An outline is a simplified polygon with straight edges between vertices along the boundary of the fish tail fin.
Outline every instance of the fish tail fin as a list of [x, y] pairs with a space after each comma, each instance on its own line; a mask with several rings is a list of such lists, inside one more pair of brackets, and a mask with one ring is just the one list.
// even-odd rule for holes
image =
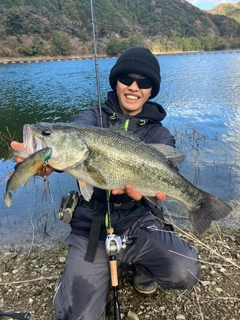
[[6, 192], [4, 196], [4, 201], [7, 207], [10, 207], [12, 203], [12, 196], [10, 192]]
[[200, 207], [196, 209], [190, 210], [190, 219], [192, 223], [193, 226], [199, 234], [201, 234], [207, 230], [210, 226], [212, 222], [212, 221], [216, 221], [224, 218], [228, 216], [228, 215], [232, 210], [232, 209], [228, 204], [221, 200], [215, 197], [208, 193], [204, 193], [204, 199]]

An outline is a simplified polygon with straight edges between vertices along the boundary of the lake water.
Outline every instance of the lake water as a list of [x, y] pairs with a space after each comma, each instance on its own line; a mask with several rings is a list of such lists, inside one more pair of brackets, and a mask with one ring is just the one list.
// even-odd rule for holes
[[[95, 60], [77, 60], [0, 65], [0, 215], [1, 219], [0, 236], [2, 248], [8, 248], [18, 243], [46, 242], [50, 238], [63, 240], [70, 227], [58, 221], [58, 209], [61, 197], [66, 194], [70, 189], [77, 189], [75, 179], [65, 174], [53, 174], [48, 178], [46, 197], [42, 200], [43, 182], [41, 178], [33, 178], [27, 188], [20, 188], [17, 194], [13, 196], [13, 204], [9, 209], [4, 205], [3, 198], [6, 186], [6, 175], [13, 170], [15, 164], [12, 160], [8, 160], [8, 145], [12, 139], [22, 141], [22, 128], [24, 124], [45, 121], [50, 122], [67, 121], [71, 115], [98, 104], [95, 70]], [[180, 168], [182, 174], [197, 186], [234, 205], [235, 209], [229, 219], [225, 219], [225, 225], [239, 226], [240, 219], [238, 206], [240, 202], [240, 165], [239, 161], [240, 135], [239, 123], [240, 119], [240, 51], [166, 55], [158, 56], [161, 67], [162, 80], [160, 93], [155, 99], [158, 103], [162, 104], [168, 114], [163, 123], [176, 137], [178, 146], [186, 155], [186, 159]], [[98, 63], [102, 104], [110, 87], [108, 81], [109, 71], [116, 61], [115, 57], [110, 59], [99, 59]], [[177, 204], [176, 210], [181, 211], [185, 210]]]

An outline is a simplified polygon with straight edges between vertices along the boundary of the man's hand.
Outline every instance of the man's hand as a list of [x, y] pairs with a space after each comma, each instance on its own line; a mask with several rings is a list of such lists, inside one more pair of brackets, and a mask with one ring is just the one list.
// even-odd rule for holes
[[[134, 189], [131, 184], [127, 184], [125, 187], [125, 189], [116, 189], [112, 190], [112, 194], [115, 195], [127, 193], [127, 195], [133, 199], [133, 200], [138, 201], [142, 198], [142, 195], [136, 191]], [[160, 201], [162, 202], [166, 200], [166, 196], [163, 192], [159, 192], [156, 194], [156, 198]]]
[[[44, 177], [50, 175], [54, 170], [53, 168], [47, 165], [40, 171], [35, 175], [38, 176]], [[10, 145], [13, 150], [22, 150], [24, 149], [24, 145], [23, 143], [15, 142], [17, 141], [12, 141]], [[25, 158], [15, 157], [14, 156], [14, 160], [18, 163], [23, 161], [24, 159]]]
[[[23, 143], [15, 142], [17, 141], [12, 141], [10, 145], [13, 150], [22, 150], [24, 149], [24, 145]], [[18, 164], [18, 162], [22, 162], [24, 159], [22, 158], [14, 157], [14, 159]]]

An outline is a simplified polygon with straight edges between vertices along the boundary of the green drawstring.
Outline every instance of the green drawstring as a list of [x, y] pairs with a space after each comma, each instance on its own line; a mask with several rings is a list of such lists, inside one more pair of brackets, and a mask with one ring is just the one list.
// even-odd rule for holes
[[109, 226], [109, 219], [108, 212], [106, 212], [105, 217], [105, 226], [107, 230]]
[[124, 127], [125, 131], [127, 131], [129, 126], [130, 119], [127, 119], [125, 122]]
[[109, 115], [109, 119], [112, 120], [116, 120], [116, 114], [114, 112], [110, 117]]
[[148, 122], [146, 120], [142, 119], [140, 121], [140, 126], [142, 126], [146, 124]]

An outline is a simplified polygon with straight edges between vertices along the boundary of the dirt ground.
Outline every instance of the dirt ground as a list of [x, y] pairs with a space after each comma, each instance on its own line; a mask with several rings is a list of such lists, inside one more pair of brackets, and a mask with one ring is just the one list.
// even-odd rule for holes
[[[147, 296], [137, 293], [131, 285], [131, 280], [124, 266], [119, 272], [119, 301], [122, 319], [183, 320], [197, 319], [224, 320], [240, 320], [240, 230], [231, 230], [224, 228], [219, 229], [214, 228], [201, 236], [197, 236], [193, 233], [184, 231], [178, 232], [179, 236], [198, 247], [202, 266], [199, 284], [192, 289], [181, 291], [168, 290], [164, 291], [159, 287], [154, 294]], [[0, 258], [0, 310], [6, 312], [16, 312], [29, 311], [31, 315], [31, 320], [38, 320], [43, 319], [54, 320], [53, 296], [63, 270], [67, 249], [64, 244], [55, 242], [47, 249], [41, 246], [32, 248], [28, 250], [19, 248], [13, 252], [3, 249]], [[113, 298], [111, 290], [106, 310], [106, 320], [114, 320], [113, 309]]]

